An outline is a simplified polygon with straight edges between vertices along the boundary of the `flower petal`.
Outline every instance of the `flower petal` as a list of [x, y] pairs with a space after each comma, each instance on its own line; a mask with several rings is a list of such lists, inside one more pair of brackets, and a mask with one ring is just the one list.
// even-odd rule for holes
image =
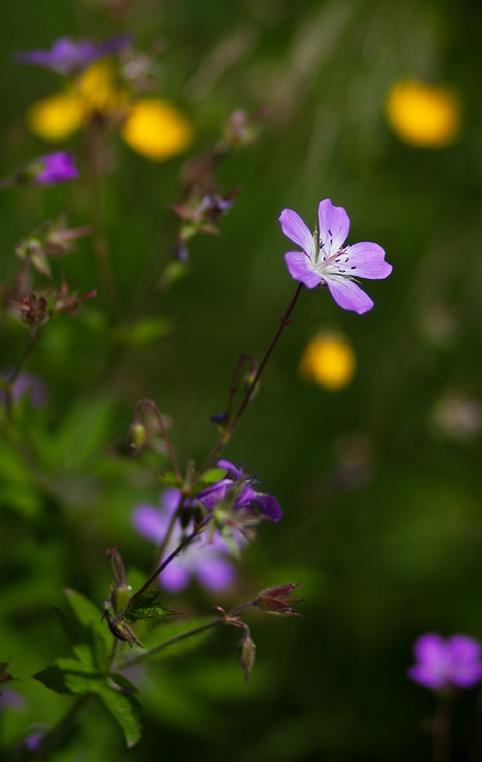
[[196, 575], [201, 585], [209, 590], [218, 591], [229, 588], [234, 582], [236, 577], [236, 573], [233, 565], [223, 558], [212, 556], [201, 561], [196, 571]]
[[294, 211], [290, 209], [284, 209], [279, 216], [279, 220], [283, 234], [303, 249], [308, 255], [315, 255], [313, 235], [301, 217]]
[[254, 504], [258, 509], [266, 518], [276, 524], [282, 517], [282, 513], [281, 508], [276, 498], [268, 494], [258, 492]]
[[156, 543], [161, 543], [168, 524], [166, 517], [162, 515], [158, 508], [147, 505], [140, 505], [135, 508], [133, 516], [133, 524], [137, 532], [148, 539]]
[[[391, 273], [393, 269], [392, 265], [385, 261], [385, 251], [378, 244], [370, 242], [362, 242], [347, 247], [340, 258], [341, 262], [350, 274], [356, 277], [360, 277], [370, 279], [382, 279], [388, 277]], [[345, 254], [349, 259], [345, 262]]]
[[190, 569], [182, 564], [182, 559], [177, 558], [172, 563], [167, 566], [159, 576], [159, 582], [162, 587], [168, 591], [175, 593], [184, 590], [190, 582]]
[[326, 278], [327, 284], [331, 294], [336, 303], [345, 310], [353, 311], [359, 314], [363, 314], [372, 309], [374, 303], [366, 293], [350, 279], [342, 276], [331, 276]]
[[304, 252], [289, 252], [285, 254], [285, 262], [291, 277], [300, 282], [308, 288], [313, 288], [319, 285], [321, 281], [321, 277], [313, 270], [309, 257]]
[[318, 210], [319, 230], [319, 234], [320, 240], [324, 247], [324, 252], [326, 256], [330, 256], [340, 250], [348, 235], [350, 224], [349, 218], [344, 208], [334, 206], [329, 198], [320, 202]]
[[450, 679], [453, 684], [462, 687], [470, 687], [480, 681], [482, 677], [481, 648], [479, 642], [465, 635], [455, 635], [447, 640], [447, 648], [450, 664]]

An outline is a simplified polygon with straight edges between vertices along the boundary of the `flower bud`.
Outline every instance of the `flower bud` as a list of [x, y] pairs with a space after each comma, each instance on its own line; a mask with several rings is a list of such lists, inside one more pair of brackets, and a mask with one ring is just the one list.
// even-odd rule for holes
[[239, 660], [244, 673], [245, 680], [248, 680], [254, 666], [256, 654], [256, 646], [249, 633], [247, 631], [237, 646]]

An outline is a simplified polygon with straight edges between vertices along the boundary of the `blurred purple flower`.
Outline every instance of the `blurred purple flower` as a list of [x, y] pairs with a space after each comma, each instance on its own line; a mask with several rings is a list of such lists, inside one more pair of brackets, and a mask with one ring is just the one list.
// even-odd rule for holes
[[446, 640], [436, 633], [428, 633], [421, 636], [415, 641], [414, 650], [416, 661], [415, 665], [410, 668], [408, 673], [410, 678], [421, 685], [434, 690], [445, 690], [452, 687], [461, 688], [471, 688], [482, 680], [482, 653], [481, 644], [476, 640], [464, 635], [455, 635]]
[[31, 51], [16, 53], [15, 60], [20, 63], [32, 64], [47, 68], [64, 75], [70, 75], [78, 73], [95, 61], [102, 57], [120, 52], [131, 43], [130, 35], [119, 35], [101, 43], [97, 43], [86, 40], [76, 41], [67, 37], [60, 38], [54, 42], [50, 50], [35, 49]]
[[56, 152], [44, 156], [33, 162], [31, 166], [36, 170], [33, 176], [34, 183], [42, 185], [52, 185], [72, 180], [77, 178], [79, 174], [73, 158], [68, 152]]
[[8, 688], [1, 691], [0, 696], [0, 709], [10, 709], [14, 711], [23, 711], [27, 705], [27, 701], [23, 695], [12, 689]]
[[234, 500], [233, 506], [234, 510], [249, 510], [254, 509], [269, 520], [276, 523], [281, 519], [282, 513], [279, 503], [273, 496], [257, 491], [253, 486], [253, 480], [239, 467], [226, 460], [220, 460], [216, 467], [227, 470], [225, 477], [197, 494], [196, 498], [206, 509], [211, 510], [221, 501], [233, 496]]
[[312, 233], [299, 215], [291, 209], [284, 209], [279, 218], [282, 231], [287, 237], [301, 247], [302, 251], [288, 252], [285, 256], [285, 261], [291, 276], [308, 288], [314, 288], [321, 284], [327, 286], [335, 302], [344, 309], [362, 314], [370, 310], [374, 303], [366, 293], [355, 283], [355, 278], [380, 279], [388, 277], [392, 271], [392, 266], [384, 260], [385, 252], [378, 244], [369, 242], [358, 243], [350, 246], [343, 246], [349, 232], [350, 220], [344, 208], [334, 206], [329, 198], [320, 202], [318, 209], [319, 229]]
[[[212, 537], [195, 542], [190, 545], [164, 569], [159, 579], [162, 587], [171, 592], [178, 592], [186, 588], [194, 578], [208, 590], [217, 591], [229, 588], [234, 582], [236, 575], [233, 565], [226, 559], [227, 546], [216, 532]], [[181, 495], [177, 489], [168, 489], [163, 492], [160, 508], [148, 505], [140, 505], [135, 508], [133, 516], [133, 524], [138, 533], [157, 544], [163, 541], [168, 525], [173, 513], [178, 507]], [[176, 526], [166, 552], [166, 556], [178, 546], [182, 538], [180, 526]]]
[[[41, 407], [45, 405], [47, 397], [45, 387], [42, 381], [35, 375], [24, 372], [22, 372], [13, 383], [11, 389], [11, 398], [14, 403], [19, 401], [27, 396], [32, 407]], [[0, 388], [0, 405], [6, 405], [6, 395], [5, 390]], [[8, 381], [8, 373], [2, 377]]]

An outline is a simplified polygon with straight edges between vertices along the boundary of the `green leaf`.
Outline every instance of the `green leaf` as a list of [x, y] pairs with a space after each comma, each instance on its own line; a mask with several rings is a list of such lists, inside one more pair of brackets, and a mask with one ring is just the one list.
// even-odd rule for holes
[[83, 695], [93, 691], [97, 682], [101, 682], [103, 677], [100, 672], [93, 670], [89, 670], [83, 662], [75, 658], [68, 657], [59, 659], [51, 665], [40, 671], [35, 674], [34, 678], [40, 682], [46, 687], [55, 692], [63, 694], [76, 694]]
[[169, 471], [162, 474], [159, 478], [160, 482], [166, 486], [179, 487], [180, 485], [178, 478], [173, 472]]
[[226, 473], [226, 469], [216, 468], [212, 468], [205, 471], [201, 476], [192, 489], [194, 493], [199, 491], [210, 485], [215, 483], [220, 480], [224, 477]]
[[171, 321], [167, 318], [163, 316], [154, 316], [144, 318], [131, 325], [120, 328], [117, 333], [117, 337], [120, 342], [132, 346], [144, 346], [154, 342], [170, 333], [171, 329]]
[[95, 666], [100, 669], [104, 667], [109, 657], [112, 647], [112, 637], [102, 618], [101, 610], [84, 595], [76, 591], [66, 588], [65, 592], [71, 608], [77, 620], [82, 626], [90, 631], [90, 646], [93, 654]]
[[109, 711], [122, 729], [127, 745], [129, 748], [136, 744], [141, 738], [141, 726], [138, 717], [138, 704], [134, 697], [130, 694], [110, 686], [104, 682], [96, 684], [94, 691], [101, 699]]

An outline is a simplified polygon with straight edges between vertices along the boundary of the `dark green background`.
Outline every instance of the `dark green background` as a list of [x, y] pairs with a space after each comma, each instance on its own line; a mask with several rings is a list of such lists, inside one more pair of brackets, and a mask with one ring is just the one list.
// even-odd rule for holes
[[[482, 636], [482, 507], [480, 503], [480, 436], [462, 442], [433, 426], [433, 405], [451, 393], [480, 397], [482, 127], [480, 97], [480, 3], [274, 0], [139, 2], [121, 22], [112, 21], [99, 2], [31, 1], [1, 4], [1, 173], [5, 175], [46, 148], [27, 133], [23, 116], [31, 101], [59, 89], [55, 74], [11, 63], [14, 50], [48, 46], [59, 35], [104, 37], [127, 29], [142, 49], [162, 40], [158, 94], [172, 99], [191, 117], [195, 132], [194, 153], [212, 144], [233, 108], [269, 109], [260, 142], [227, 159], [221, 171], [222, 186], [243, 188], [218, 237], [194, 240], [189, 275], [163, 294], [156, 285], [175, 241], [176, 223], [167, 206], [178, 198], [181, 158], [157, 166], [135, 155], [112, 135], [113, 170], [104, 180], [105, 222], [125, 323], [138, 314], [168, 316], [174, 326], [169, 336], [145, 348], [112, 349], [117, 329], [102, 294], [75, 317], [49, 323], [28, 367], [46, 381], [51, 403], [47, 411], [20, 411], [19, 429], [39, 457], [33, 475], [4, 440], [0, 444], [2, 530], [2, 658], [10, 657], [28, 708], [0, 718], [6, 744], [22, 736], [34, 722], [54, 722], [67, 703], [27, 677], [69, 649], [49, 606], [61, 603], [63, 586], [75, 587], [102, 602], [110, 582], [104, 547], [119, 546], [130, 568], [149, 570], [152, 549], [132, 533], [129, 515], [138, 501], [157, 502], [158, 488], [148, 469], [114, 454], [128, 429], [135, 400], [150, 395], [173, 420], [172, 433], [183, 461], [203, 458], [216, 436], [208, 415], [222, 408], [231, 369], [240, 350], [261, 354], [293, 289], [281, 258], [287, 247], [276, 221], [282, 207], [294, 207], [312, 224], [319, 199], [329, 197], [347, 209], [351, 218], [350, 241], [373, 240], [383, 245], [395, 269], [389, 281], [367, 283], [376, 309], [361, 317], [339, 310], [323, 292], [304, 292], [291, 326], [276, 351], [259, 394], [226, 454], [258, 475], [264, 488], [278, 497], [286, 514], [280, 526], [263, 528], [241, 564], [239, 587], [219, 600], [196, 590], [170, 603], [184, 610], [207, 611], [217, 603], [234, 605], [270, 583], [303, 580], [305, 619], [282, 620], [254, 614], [249, 618], [259, 657], [251, 682], [244, 684], [234, 655], [235, 633], [223, 632], [184, 656], [160, 662], [144, 677], [145, 735], [138, 747], [126, 753], [120, 733], [103, 710], [84, 710], [81, 735], [54, 760], [148, 759], [325, 760], [332, 762], [414, 761], [430, 759], [431, 695], [407, 680], [413, 639], [426, 630]], [[400, 143], [384, 123], [383, 100], [392, 82], [409, 76], [453, 85], [463, 101], [463, 131], [454, 148], [422, 151]], [[91, 221], [90, 198], [83, 181], [51, 189], [14, 189], [1, 196], [1, 274], [5, 280], [15, 272], [14, 245], [45, 218], [66, 211], [74, 225]], [[320, 327], [341, 330], [350, 338], [358, 359], [359, 371], [349, 388], [335, 394], [304, 384], [297, 368], [303, 347]], [[57, 266], [81, 292], [100, 285], [90, 239]], [[245, 40], [245, 53], [202, 90], [199, 84], [216, 47], [232, 38]], [[340, 473], [340, 453], [353, 436], [363, 444], [367, 477], [349, 490]], [[456, 759], [465, 758], [476, 697], [470, 693], [457, 702], [455, 716]], [[26, 340], [26, 331], [4, 321], [0, 341], [2, 369], [10, 368]], [[435, 307], [451, 315], [455, 326], [449, 341], [436, 344], [422, 328]], [[82, 142], [76, 137], [70, 147], [81, 156]]]

